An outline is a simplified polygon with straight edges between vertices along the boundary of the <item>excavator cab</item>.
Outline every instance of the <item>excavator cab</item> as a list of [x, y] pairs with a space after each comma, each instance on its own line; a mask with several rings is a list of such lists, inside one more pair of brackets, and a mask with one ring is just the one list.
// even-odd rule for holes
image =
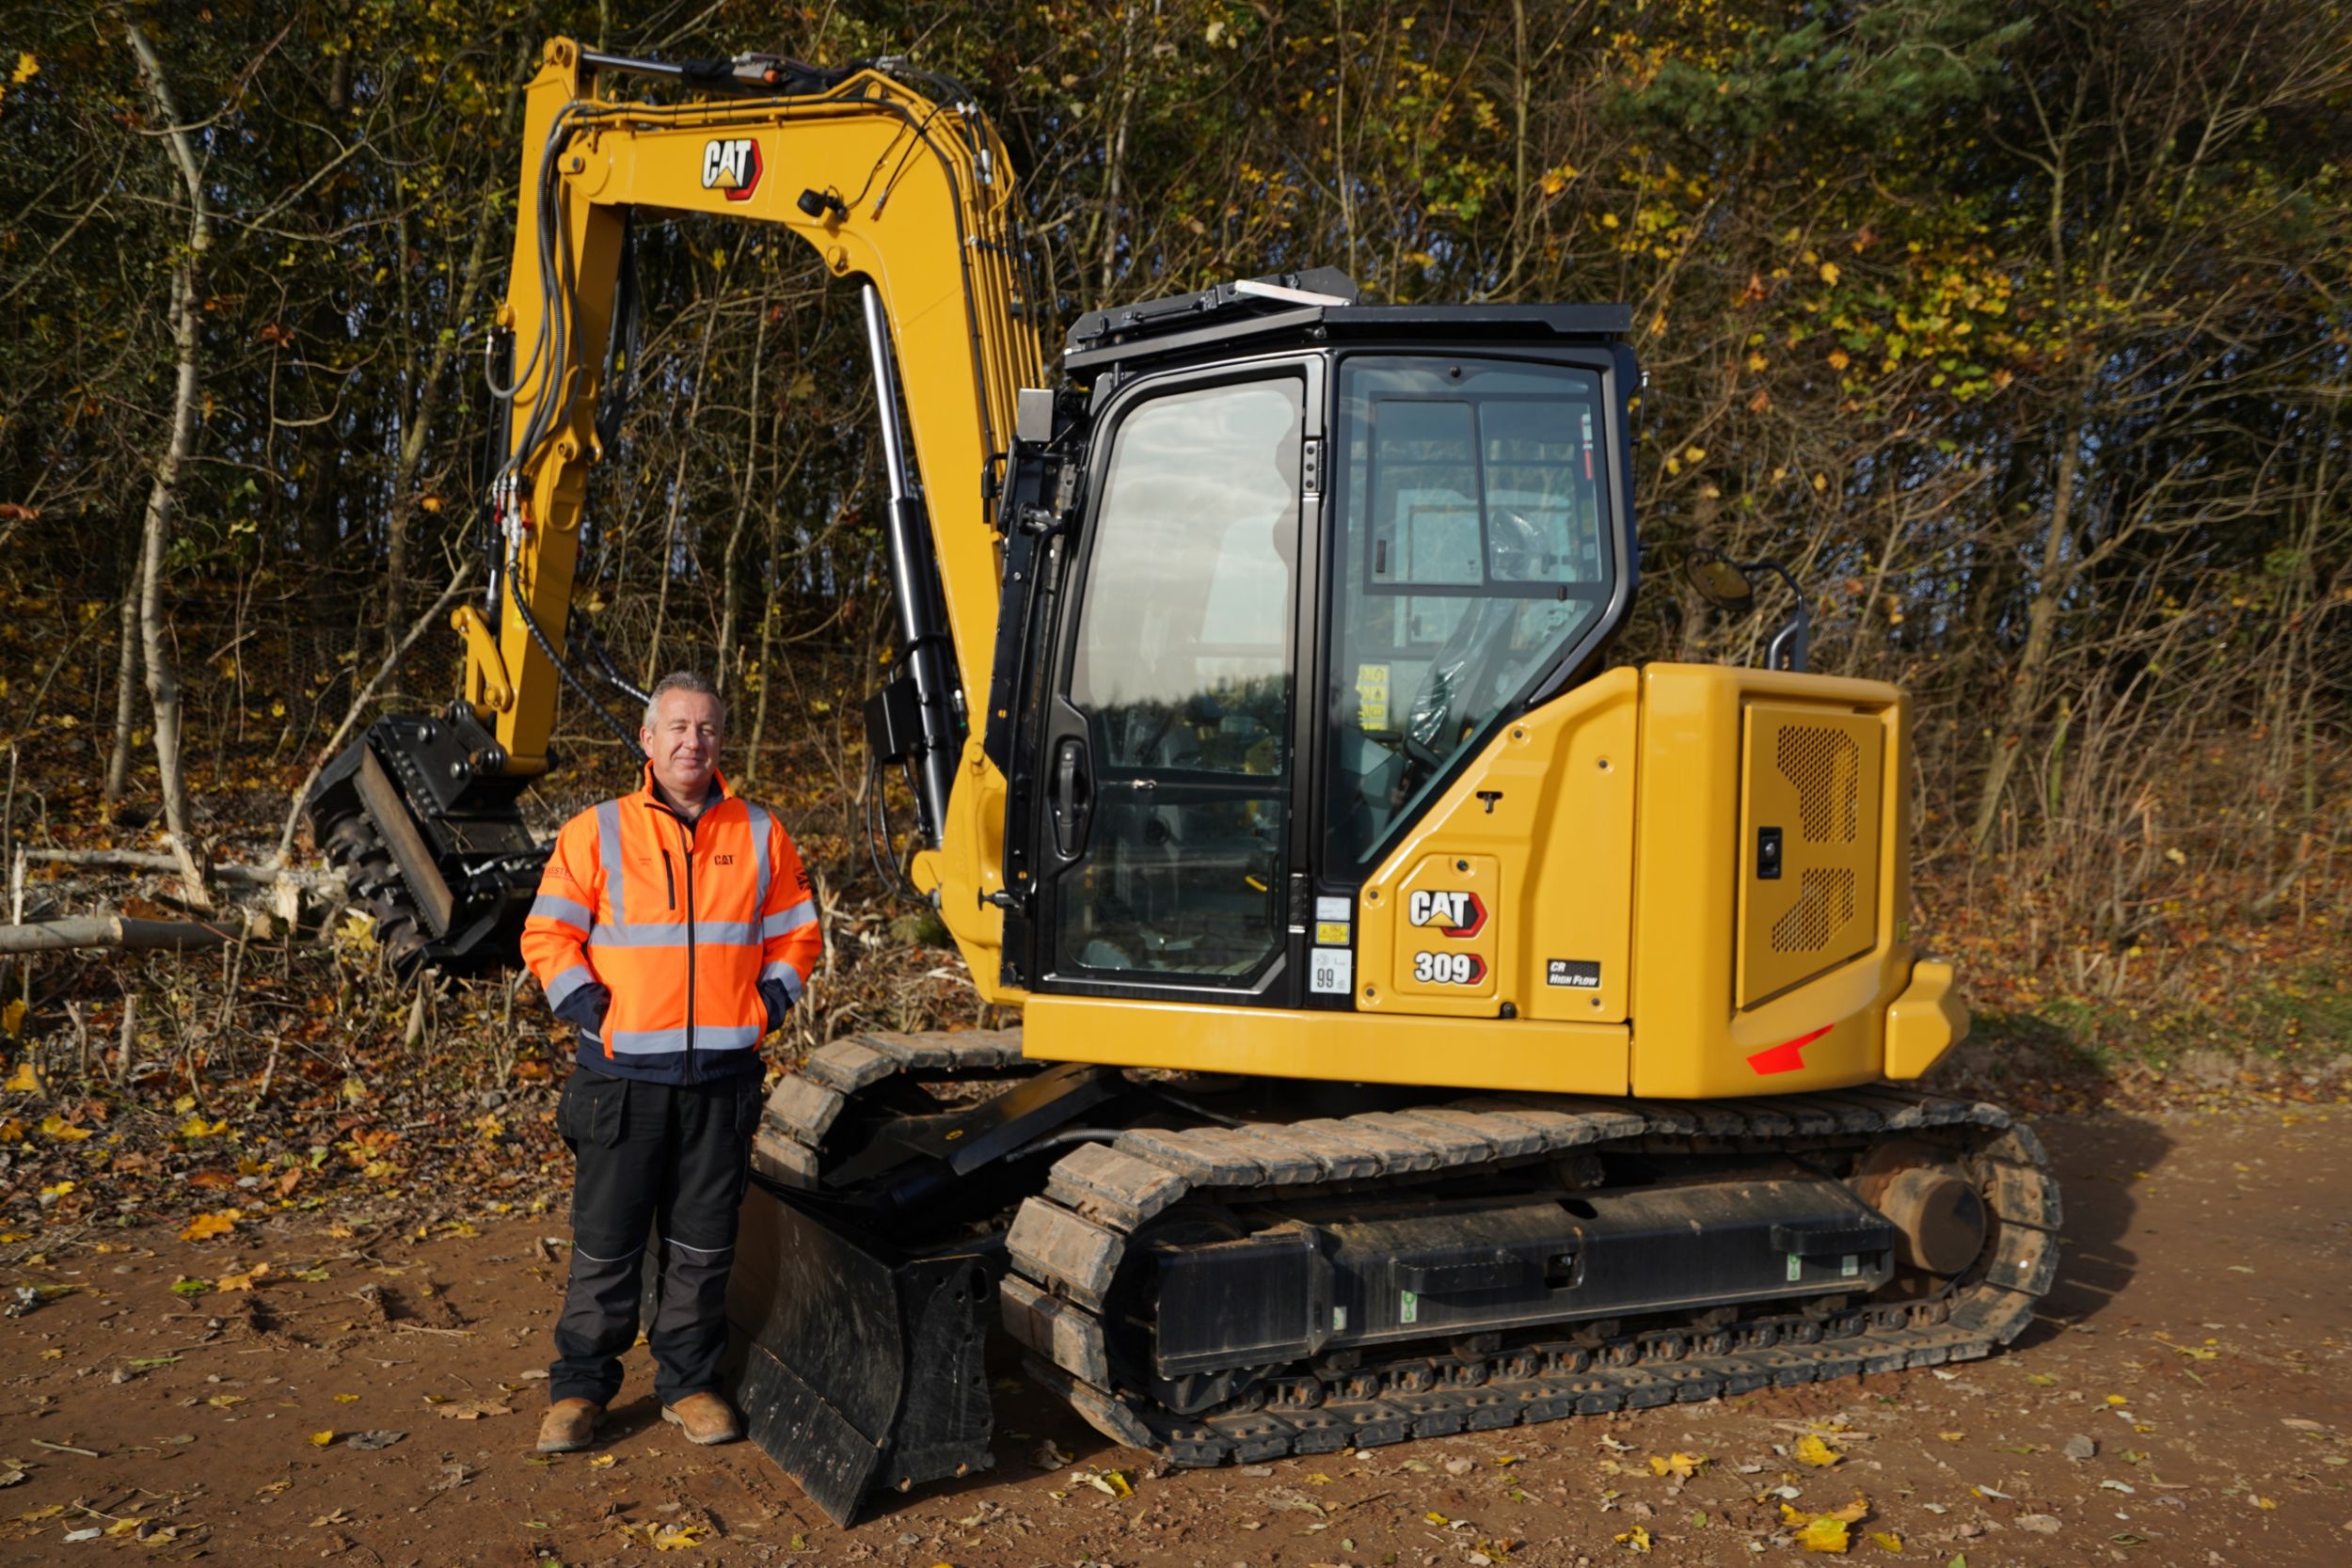
[[1319, 269], [1083, 317], [1062, 359], [1072, 388], [1037, 404], [1037, 424], [1013, 443], [1007, 493], [1009, 701], [991, 714], [985, 748], [1008, 775], [1004, 982], [1036, 993], [1197, 1000], [1283, 1008], [1347, 1007], [1352, 990], [1345, 942], [1316, 942], [1317, 911], [1340, 905], [1502, 721], [1590, 672], [1630, 603], [1634, 581], [1626, 460], [1626, 399], [1636, 381], [1622, 307], [1372, 307], [1341, 274]]

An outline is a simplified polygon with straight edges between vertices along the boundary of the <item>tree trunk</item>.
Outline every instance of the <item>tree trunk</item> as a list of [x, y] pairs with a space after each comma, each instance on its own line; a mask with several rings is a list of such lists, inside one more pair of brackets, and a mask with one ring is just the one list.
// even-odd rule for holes
[[211, 904], [192, 858], [185, 793], [181, 697], [175, 657], [167, 626], [163, 585], [165, 559], [178, 505], [181, 474], [194, 446], [199, 408], [201, 336], [200, 270], [211, 244], [212, 225], [195, 150], [151, 46], [136, 23], [125, 17], [122, 22], [152, 107], [166, 128], [163, 137], [181, 173], [192, 207], [185, 250], [172, 278], [171, 302], [177, 370], [173, 413], [167, 447], [156, 465], [146, 507], [140, 571], [139, 615], [148, 689], [154, 715], [154, 737], [167, 830], [181, 860], [188, 898], [205, 909]]
[[1970, 836], [1971, 853], [1982, 857], [1999, 817], [2002, 799], [2023, 746], [2026, 729], [2042, 704], [2043, 681], [2055, 644], [2059, 607], [2079, 571], [2071, 547], [2074, 503], [2079, 472], [2082, 431], [2079, 420], [2070, 420], [2062, 435], [2048, 528], [2027, 612], [2027, 633], [1993, 739]]
[[132, 574], [125, 585], [119, 613], [117, 713], [103, 794], [104, 804], [110, 809], [120, 804], [126, 791], [129, 764], [135, 716], [138, 643], [138, 612], [140, 601], [140, 558], [134, 558]]

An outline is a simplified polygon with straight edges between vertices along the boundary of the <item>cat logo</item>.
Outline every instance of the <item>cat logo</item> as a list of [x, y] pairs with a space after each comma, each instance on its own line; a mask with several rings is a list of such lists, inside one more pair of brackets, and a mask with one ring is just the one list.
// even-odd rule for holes
[[1445, 937], [1465, 940], [1476, 937], [1486, 925], [1488, 913], [1477, 894], [1466, 891], [1418, 890], [1409, 895], [1408, 920], [1413, 927], [1435, 927]]
[[729, 201], [748, 200], [759, 182], [763, 166], [756, 140], [747, 138], [717, 138], [707, 142], [703, 155], [701, 180], [704, 189], [721, 189]]

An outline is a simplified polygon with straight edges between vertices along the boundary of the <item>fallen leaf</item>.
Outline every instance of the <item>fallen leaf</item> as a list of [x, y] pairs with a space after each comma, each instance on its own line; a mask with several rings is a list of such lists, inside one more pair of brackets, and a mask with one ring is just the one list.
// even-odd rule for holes
[[1847, 1522], [1827, 1515], [1814, 1517], [1796, 1532], [1795, 1541], [1804, 1551], [1828, 1554], [1844, 1554], [1851, 1546], [1850, 1526]]
[[310, 1436], [309, 1441], [312, 1446], [323, 1448], [334, 1443], [337, 1433], [331, 1430], [316, 1432]]
[[38, 1128], [45, 1135], [56, 1141], [76, 1142], [87, 1140], [94, 1135], [93, 1131], [70, 1125], [57, 1115], [53, 1114], [43, 1117]]
[[1683, 1479], [1690, 1479], [1700, 1473], [1709, 1462], [1707, 1456], [1695, 1455], [1681, 1451], [1677, 1451], [1668, 1456], [1650, 1455], [1647, 1462], [1654, 1475], [1661, 1477], [1671, 1475]]
[[308, 1528], [318, 1528], [350, 1522], [345, 1508], [339, 1507], [331, 1513], [313, 1518], [309, 1524]]
[[617, 1455], [608, 1452], [591, 1458], [588, 1462], [589, 1467], [599, 1468], [610, 1468], [617, 1463]]
[[169, 1288], [172, 1292], [185, 1296], [200, 1295], [209, 1291], [214, 1288], [214, 1282], [208, 1279], [181, 1276]]
[[246, 1397], [232, 1394], [219, 1394], [211, 1397], [206, 1401], [207, 1404], [218, 1408], [229, 1408], [245, 1402]]
[[433, 1406], [434, 1413], [439, 1417], [466, 1420], [512, 1414], [511, 1408], [503, 1402], [486, 1400], [445, 1401]]
[[1899, 1555], [1903, 1552], [1903, 1544], [1899, 1536], [1894, 1532], [1871, 1531], [1868, 1539], [1887, 1552]]
[[181, 1239], [188, 1241], [201, 1241], [233, 1232], [242, 1212], [233, 1208], [200, 1214], [195, 1217], [181, 1233]]
[[404, 1432], [379, 1429], [374, 1429], [351, 1434], [345, 1441], [344, 1446], [352, 1449], [373, 1450], [388, 1448], [403, 1440], [407, 1434]]
[[339, 1393], [333, 1396], [336, 1402], [342, 1403], [356, 1402], [359, 1400], [360, 1396], [355, 1393]]
[[1617, 1535], [1613, 1538], [1616, 1543], [1626, 1545], [1632, 1552], [1645, 1554], [1652, 1550], [1652, 1539], [1645, 1528], [1637, 1525], [1628, 1531]]
[[257, 1263], [244, 1274], [224, 1275], [217, 1280], [215, 1289], [223, 1292], [250, 1291], [270, 1274], [270, 1266], [266, 1261]]
[[657, 1551], [671, 1551], [698, 1547], [709, 1531], [709, 1527], [701, 1524], [664, 1525], [652, 1533], [650, 1544]]
[[1817, 1435], [1807, 1434], [1800, 1439], [1794, 1449], [1794, 1456], [1804, 1464], [1819, 1467], [1832, 1466], [1839, 1463], [1844, 1456], [1842, 1452], [1829, 1445]]

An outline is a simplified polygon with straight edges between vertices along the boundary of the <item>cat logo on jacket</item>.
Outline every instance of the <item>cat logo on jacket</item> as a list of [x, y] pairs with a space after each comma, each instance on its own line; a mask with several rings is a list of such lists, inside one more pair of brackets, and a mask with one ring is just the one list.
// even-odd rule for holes
[[1472, 939], [1482, 931], [1487, 920], [1487, 911], [1477, 893], [1466, 891], [1417, 890], [1409, 895], [1407, 916], [1410, 925], [1417, 927], [1434, 927], [1444, 937], [1461, 940]]

